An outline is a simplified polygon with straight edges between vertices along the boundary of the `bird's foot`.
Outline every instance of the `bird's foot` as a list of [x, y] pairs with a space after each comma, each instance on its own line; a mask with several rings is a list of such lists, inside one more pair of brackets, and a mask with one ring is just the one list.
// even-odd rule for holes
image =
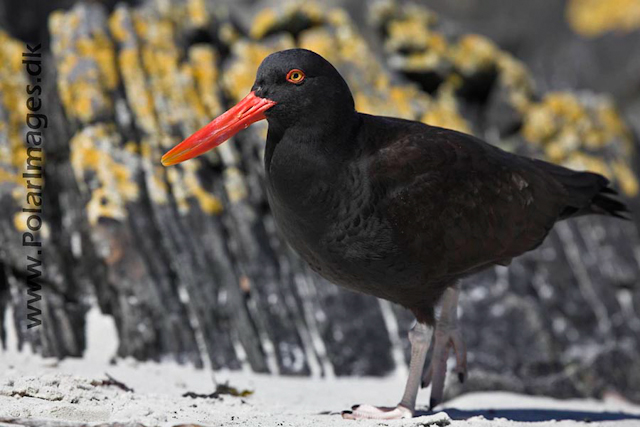
[[444, 386], [446, 374], [446, 364], [451, 348], [454, 352], [456, 357], [456, 367], [454, 372], [456, 372], [460, 383], [464, 383], [467, 376], [467, 360], [466, 347], [464, 343], [460, 329], [456, 326], [452, 328], [442, 327], [436, 327], [433, 352], [428, 368], [424, 372], [421, 385], [423, 389], [432, 383], [430, 403], [430, 410], [442, 402], [443, 398]]
[[390, 407], [378, 407], [371, 405], [363, 404], [365, 405], [354, 405], [350, 411], [343, 411], [341, 416], [345, 419], [351, 419], [355, 420], [362, 419], [390, 420], [397, 419], [413, 418], [413, 412], [409, 409], [401, 405], [394, 408]]

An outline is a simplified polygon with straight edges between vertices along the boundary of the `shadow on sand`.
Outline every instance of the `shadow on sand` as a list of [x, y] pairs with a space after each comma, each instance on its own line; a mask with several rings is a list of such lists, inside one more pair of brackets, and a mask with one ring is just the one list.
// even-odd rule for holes
[[[636, 420], [640, 420], [640, 414], [633, 414], [621, 412], [597, 412], [547, 409], [493, 409], [461, 410], [453, 408], [446, 408], [441, 411], [436, 412], [446, 412], [452, 420], [465, 420], [472, 417], [481, 416], [489, 420], [500, 418], [505, 418], [512, 421], [527, 422], [538, 422], [556, 420], [571, 420], [588, 422], [593, 421]], [[428, 415], [434, 414], [434, 412], [422, 410], [416, 412], [415, 416]]]

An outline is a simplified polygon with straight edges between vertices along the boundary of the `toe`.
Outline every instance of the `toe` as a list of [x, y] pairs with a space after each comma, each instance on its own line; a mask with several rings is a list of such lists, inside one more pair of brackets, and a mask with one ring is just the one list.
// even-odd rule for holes
[[363, 404], [361, 405], [354, 405], [352, 408], [353, 411], [364, 413], [371, 413], [375, 414], [377, 413], [386, 412], [391, 410], [394, 408], [386, 408], [378, 407], [371, 405], [367, 404]]
[[395, 408], [385, 407], [377, 407], [370, 405], [355, 405], [356, 409], [351, 411], [347, 410], [342, 412], [342, 417], [345, 419], [353, 419], [351, 420], [366, 419], [389, 420], [398, 419], [410, 418], [414, 415], [409, 409], [399, 405]]
[[460, 383], [464, 383], [466, 379], [467, 375], [467, 356], [466, 347], [461, 335], [458, 329], [452, 336], [451, 341], [456, 358], [456, 370]]
[[458, 379], [461, 384], [463, 384], [465, 382], [466, 378], [466, 373], [462, 372], [458, 372]]
[[363, 419], [357, 415], [357, 412], [346, 410], [341, 413], [343, 419], [350, 419], [352, 420]]

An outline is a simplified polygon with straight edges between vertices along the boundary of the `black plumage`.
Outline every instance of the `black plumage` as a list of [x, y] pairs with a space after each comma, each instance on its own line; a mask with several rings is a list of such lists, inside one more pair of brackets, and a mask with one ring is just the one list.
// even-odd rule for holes
[[[410, 334], [412, 353], [409, 380], [402, 400], [396, 408], [380, 408], [363, 405], [343, 415], [349, 418], [398, 418], [413, 414], [418, 385], [433, 382], [432, 407], [441, 400], [449, 348], [455, 350], [460, 379], [466, 376], [466, 351], [455, 321], [459, 279], [495, 265], [508, 265], [512, 259], [539, 246], [557, 221], [588, 214], [599, 214], [622, 218], [627, 210], [605, 177], [594, 173], [574, 171], [554, 164], [509, 153], [469, 135], [408, 120], [357, 113], [348, 86], [334, 67], [317, 54], [300, 48], [274, 53], [261, 63], [252, 92], [236, 106], [166, 154], [162, 163], [171, 165], [203, 153], [255, 121], [266, 118], [269, 124], [265, 154], [266, 186], [270, 206], [281, 234], [314, 270], [336, 284], [403, 305], [414, 313], [419, 323]], [[436, 329], [434, 359], [422, 377], [428, 341], [428, 325]], [[436, 322], [433, 309], [442, 298], [443, 313]]]
[[[265, 113], [269, 122], [265, 162], [269, 201], [280, 229], [287, 240], [318, 273], [337, 284], [398, 303], [412, 310], [418, 319], [429, 324], [433, 323], [433, 308], [444, 290], [463, 277], [493, 265], [507, 265], [513, 258], [539, 246], [556, 222], [570, 217], [594, 213], [621, 217], [627, 208], [613, 197], [615, 193], [604, 176], [589, 172], [579, 172], [539, 160], [511, 154], [470, 135], [417, 122], [358, 113], [354, 110], [352, 97], [336, 70], [330, 70], [330, 79], [340, 81], [309, 88], [326, 100], [325, 92], [340, 88], [339, 94], [331, 94], [333, 105], [313, 102], [294, 109], [286, 99]], [[294, 50], [272, 55], [261, 66], [257, 81], [267, 80], [271, 74], [280, 75], [293, 66], [313, 71], [315, 61], [325, 61], [306, 51]], [[254, 88], [257, 96], [271, 96], [264, 85], [257, 84]]]

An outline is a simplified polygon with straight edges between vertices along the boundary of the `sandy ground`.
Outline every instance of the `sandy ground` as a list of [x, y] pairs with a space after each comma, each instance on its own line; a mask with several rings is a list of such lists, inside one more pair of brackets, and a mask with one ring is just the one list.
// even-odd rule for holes
[[[640, 407], [615, 400], [560, 400], [503, 393], [473, 393], [461, 396], [438, 408], [435, 414], [423, 412], [411, 420], [389, 421], [344, 421], [338, 413], [356, 403], [391, 405], [398, 401], [405, 384], [401, 374], [385, 378], [312, 379], [258, 375], [247, 372], [215, 372], [217, 383], [229, 382], [231, 386], [255, 391], [250, 397], [224, 396], [218, 399], [182, 397], [185, 392], [209, 394], [215, 389], [212, 376], [209, 372], [171, 363], [139, 363], [132, 360], [120, 360], [114, 365], [108, 363], [114, 353], [116, 342], [110, 331], [89, 334], [89, 351], [84, 359], [57, 361], [15, 351], [11, 336], [8, 351], [0, 353], [0, 418], [12, 418], [94, 423], [138, 422], [148, 426], [171, 426], [188, 423], [210, 426], [396, 426], [450, 425], [455, 426], [530, 426], [540, 427], [555, 426], [640, 426]], [[106, 380], [108, 375], [132, 388], [133, 392], [111, 385], [97, 385], [95, 381]], [[418, 396], [418, 408], [427, 407], [429, 393], [426, 389]], [[99, 316], [94, 315], [93, 322], [104, 322]]]

